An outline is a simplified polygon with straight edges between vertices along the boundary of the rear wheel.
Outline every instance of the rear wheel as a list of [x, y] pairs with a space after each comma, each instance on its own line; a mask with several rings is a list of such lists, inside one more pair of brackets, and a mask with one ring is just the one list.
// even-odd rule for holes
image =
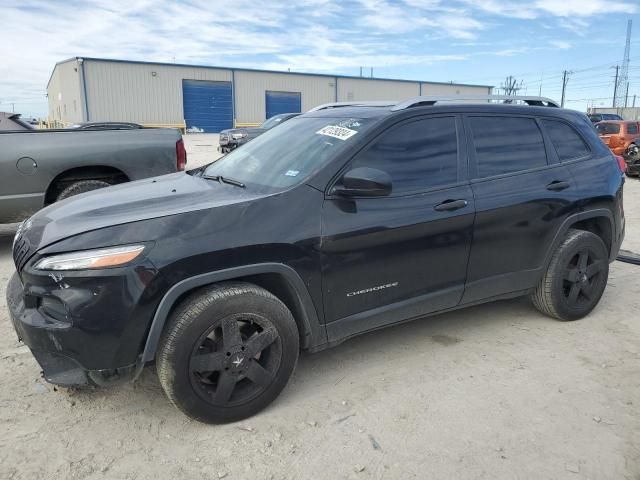
[[272, 402], [286, 385], [297, 363], [299, 348], [298, 330], [290, 312], [280, 300], [262, 288], [246, 283], [230, 283], [216, 285], [199, 290], [184, 300], [173, 313], [161, 341], [157, 357], [157, 368], [160, 381], [169, 399], [188, 416], [207, 423], [221, 423], [239, 420], [255, 414]]
[[56, 198], [56, 201], [64, 200], [64, 199], [83, 193], [110, 186], [111, 184], [105, 181], [99, 180], [84, 180], [75, 182], [63, 189], [60, 193]]
[[607, 283], [609, 266], [607, 249], [601, 238], [591, 232], [579, 230], [570, 230], [565, 239], [555, 252], [545, 274], [531, 297], [536, 308], [543, 313], [557, 319], [566, 321], [579, 319], [585, 316], [593, 310], [601, 298]]

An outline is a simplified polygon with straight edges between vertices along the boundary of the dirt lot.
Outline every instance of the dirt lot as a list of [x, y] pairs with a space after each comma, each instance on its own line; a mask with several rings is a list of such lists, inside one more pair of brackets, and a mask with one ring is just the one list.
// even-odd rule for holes
[[[507, 301], [468, 309], [361, 336], [334, 349], [302, 357], [295, 376], [278, 400], [260, 415], [235, 425], [207, 426], [186, 419], [166, 401], [153, 368], [147, 369], [137, 383], [107, 390], [67, 393], [41, 381], [38, 366], [25, 347], [19, 346], [3, 305], [0, 310], [0, 479], [220, 479], [305, 479], [375, 478], [398, 479], [640, 479], [640, 267], [616, 262], [612, 265], [608, 289], [596, 311], [583, 321], [563, 324], [538, 314], [526, 300]], [[626, 187], [627, 238], [625, 248], [640, 251], [640, 181], [629, 180]], [[0, 296], [13, 269], [10, 254], [11, 236], [0, 236]]]

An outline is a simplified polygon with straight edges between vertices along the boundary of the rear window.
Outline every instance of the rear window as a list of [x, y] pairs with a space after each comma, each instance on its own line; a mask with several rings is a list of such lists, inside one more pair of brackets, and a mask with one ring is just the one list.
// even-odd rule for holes
[[590, 150], [577, 132], [569, 125], [563, 122], [552, 120], [542, 120], [542, 123], [552, 142], [561, 161], [566, 161], [583, 157], [589, 154]]
[[595, 125], [596, 130], [600, 135], [613, 134], [618, 134], [620, 131], [620, 124], [614, 123], [599, 123]]
[[477, 173], [480, 178], [526, 170], [547, 165], [545, 148], [542, 135], [534, 119], [518, 117], [470, 117], [469, 122], [471, 126], [476, 155]]
[[638, 132], [638, 125], [636, 124], [627, 124], [627, 133], [630, 134], [637, 134]]

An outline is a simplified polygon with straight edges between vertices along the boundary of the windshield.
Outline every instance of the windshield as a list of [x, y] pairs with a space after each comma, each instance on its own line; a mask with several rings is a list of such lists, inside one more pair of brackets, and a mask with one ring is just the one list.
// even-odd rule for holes
[[268, 119], [264, 122], [262, 123], [261, 128], [265, 129], [269, 129], [277, 125], [283, 121], [287, 118], [283, 115], [277, 115]]
[[329, 162], [354, 141], [374, 122], [370, 119], [311, 117], [298, 117], [289, 120], [276, 129], [272, 129], [212, 164], [203, 173], [208, 176], [221, 176], [233, 179], [252, 187], [267, 191], [282, 190], [302, 182]]
[[620, 124], [614, 123], [606, 123], [602, 122], [597, 124], [596, 123], [595, 127], [598, 133], [602, 135], [605, 134], [618, 134], [620, 131]]

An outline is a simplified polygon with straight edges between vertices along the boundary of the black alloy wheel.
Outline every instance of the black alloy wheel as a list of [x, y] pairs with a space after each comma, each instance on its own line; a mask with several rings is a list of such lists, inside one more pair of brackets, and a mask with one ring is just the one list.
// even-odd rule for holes
[[275, 399], [286, 385], [295, 368], [299, 353], [299, 334], [295, 320], [286, 305], [271, 293], [253, 284], [242, 282], [225, 282], [204, 287], [188, 295], [173, 311], [162, 335], [156, 356], [158, 376], [161, 384], [170, 401], [188, 416], [206, 423], [223, 423], [244, 419], [262, 410]]
[[282, 346], [275, 326], [267, 319], [259, 315], [249, 314], [237, 314], [223, 318], [218, 324], [210, 329], [201, 337], [193, 351], [190, 363], [191, 379], [194, 388], [205, 401], [217, 406], [231, 406], [245, 403], [264, 392], [274, 379], [282, 359]]

